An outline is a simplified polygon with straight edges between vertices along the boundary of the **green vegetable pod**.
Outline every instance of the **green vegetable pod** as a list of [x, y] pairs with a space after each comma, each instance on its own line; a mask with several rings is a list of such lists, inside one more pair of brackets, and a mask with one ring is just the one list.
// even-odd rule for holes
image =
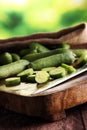
[[4, 78], [15, 75], [19, 73], [24, 70], [29, 63], [29, 61], [25, 60], [18, 60], [20, 61], [16, 61], [6, 65], [0, 66], [0, 79]]
[[61, 48], [70, 49], [70, 45], [66, 43], [61, 43], [56, 46], [59, 48]]
[[20, 84], [21, 82], [21, 81], [20, 77], [13, 77], [5, 79], [5, 85], [9, 87], [11, 86], [15, 86]]
[[3, 65], [8, 64], [12, 62], [12, 57], [10, 53], [8, 52], [4, 52], [6, 53], [0, 54], [0, 65]]
[[12, 62], [20, 60], [20, 56], [19, 55], [15, 53], [11, 53], [12, 57], [12, 61], [14, 61]]
[[75, 58], [72, 52], [73, 51], [69, 51], [66, 53], [58, 54], [50, 56], [36, 60], [30, 63], [31, 68], [33, 68], [35, 70], [40, 70], [47, 67], [56, 67], [62, 64], [62, 63], [71, 64], [75, 61]]
[[46, 52], [50, 51], [48, 48], [41, 44], [37, 43], [31, 43], [29, 46], [29, 47], [31, 51], [34, 50], [38, 52], [38, 53], [41, 52]]
[[25, 55], [23, 58], [24, 59], [25, 59], [31, 62], [35, 60], [49, 56], [56, 54], [63, 53], [67, 52], [69, 50], [67, 49], [61, 48], [63, 49], [59, 48], [61, 49], [57, 48], [59, 49], [55, 49], [48, 52], [41, 53], [37, 53], [33, 54], [35, 53]]

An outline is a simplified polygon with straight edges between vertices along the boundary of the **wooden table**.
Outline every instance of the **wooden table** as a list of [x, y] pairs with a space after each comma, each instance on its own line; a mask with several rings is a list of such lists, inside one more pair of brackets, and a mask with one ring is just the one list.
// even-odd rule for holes
[[66, 119], [63, 119], [59, 121], [53, 122], [48, 122], [40, 118], [32, 117], [31, 117], [24, 115], [16, 113], [13, 112], [0, 107], [0, 130], [87, 130], [87, 103], [82, 105], [81, 105], [70, 109], [66, 111], [67, 117]]

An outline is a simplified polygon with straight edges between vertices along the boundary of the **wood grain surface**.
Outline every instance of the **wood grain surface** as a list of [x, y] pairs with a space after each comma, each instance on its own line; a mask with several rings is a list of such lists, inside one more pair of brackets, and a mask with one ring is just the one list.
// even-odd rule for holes
[[[66, 82], [51, 89], [37, 95], [27, 96], [21, 95], [17, 93], [13, 92], [8, 93], [4, 91], [0, 91], [0, 106], [13, 111], [31, 116], [37, 116], [52, 121], [64, 118], [66, 119], [68, 114], [67, 114], [66, 110], [68, 109], [87, 102], [87, 73], [83, 73], [85, 74], [76, 77], [67, 82]], [[49, 45], [54, 46], [61, 42], [68, 42], [71, 46], [73, 48], [87, 48], [87, 38], [86, 34], [87, 30], [87, 24], [85, 23], [84, 23], [77, 26], [69, 28], [64, 29], [58, 32], [50, 33], [44, 33], [34, 34], [29, 36], [12, 38], [4, 40], [0, 40], [0, 51], [13, 51], [26, 47], [32, 42], [38, 42], [43, 44], [44, 43], [49, 46]], [[82, 112], [82, 117], [80, 118], [84, 118], [84, 125], [86, 128], [86, 124], [85, 122], [86, 118], [84, 117], [85, 113], [84, 115], [85, 108], [84, 111], [80, 111]], [[77, 117], [78, 119], [80, 115], [81, 117], [81, 113], [77, 115]], [[75, 118], [76, 121], [80, 124], [78, 120]], [[64, 126], [67, 127], [67, 130], [69, 129], [68, 126]], [[78, 126], [75, 126], [75, 130], [77, 127]], [[72, 115], [71, 118], [73, 118]], [[54, 45], [52, 44], [55, 43]]]

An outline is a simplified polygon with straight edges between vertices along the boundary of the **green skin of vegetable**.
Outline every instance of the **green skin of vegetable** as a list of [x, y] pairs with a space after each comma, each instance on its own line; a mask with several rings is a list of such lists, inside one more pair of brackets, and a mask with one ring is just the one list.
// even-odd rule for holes
[[65, 68], [67, 70], [68, 74], [70, 74], [76, 71], [76, 70], [73, 66], [65, 64], [60, 65]]
[[15, 75], [19, 73], [25, 69], [25, 67], [30, 63], [26, 60], [18, 60], [20, 61], [16, 61], [6, 65], [0, 66], [0, 79], [4, 78]]
[[34, 54], [33, 52], [33, 54], [29, 54], [24, 56], [23, 59], [25, 59], [31, 62], [35, 60], [49, 56], [56, 54], [68, 52], [66, 51], [70, 51], [67, 49], [62, 49], [64, 48], [60, 49], [59, 48], [57, 49], [51, 50], [50, 52], [38, 53]]
[[41, 70], [42, 68], [51, 67], [56, 67], [62, 64], [62, 63], [71, 64], [75, 61], [75, 58], [72, 52], [73, 51], [69, 51], [66, 53], [53, 55], [48, 57], [42, 58], [34, 61], [30, 63], [30, 66], [35, 70]]
[[12, 57], [10, 53], [6, 52], [0, 55], [0, 65], [3, 65], [8, 64], [12, 62]]
[[5, 79], [5, 82], [6, 86], [10, 87], [13, 86], [18, 85], [22, 82], [21, 81], [20, 77], [11, 77], [13, 78], [9, 78]]
[[49, 49], [42, 45], [38, 43], [31, 43], [29, 47], [31, 51], [32, 50], [36, 50], [38, 52], [46, 52], [51, 51]]
[[73, 52], [74, 53], [75, 53], [77, 57], [79, 57], [85, 53], [87, 54], [87, 49], [76, 49], [72, 50]]

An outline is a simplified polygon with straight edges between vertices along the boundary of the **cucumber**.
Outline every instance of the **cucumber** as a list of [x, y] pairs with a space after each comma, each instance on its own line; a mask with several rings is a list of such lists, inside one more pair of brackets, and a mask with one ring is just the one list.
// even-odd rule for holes
[[26, 82], [33, 83], [37, 82], [35, 80], [35, 76], [37, 75], [33, 74], [31, 75], [29, 75], [26, 80]]
[[3, 65], [8, 64], [12, 62], [12, 57], [10, 53], [8, 52], [6, 52], [0, 55], [0, 65]]
[[37, 72], [35, 77], [35, 81], [40, 84], [40, 83], [44, 83], [48, 81], [50, 77], [48, 73], [45, 71], [40, 71], [38, 72]]
[[74, 72], [76, 72], [76, 70], [73, 66], [69, 65], [63, 63], [61, 66], [66, 69], [67, 73], [70, 74]]
[[33, 68], [35, 70], [40, 70], [47, 67], [56, 67], [62, 64], [62, 63], [71, 64], [75, 61], [75, 58], [72, 52], [73, 51], [68, 51], [67, 53], [59, 54], [54, 55], [39, 59], [34, 61], [30, 63], [31, 68]]
[[19, 55], [15, 53], [11, 53], [12, 57], [12, 61], [14, 61], [12, 62], [20, 60], [20, 56]]
[[25, 69], [25, 68], [29, 63], [29, 61], [25, 60], [18, 60], [20, 61], [16, 61], [6, 65], [0, 66], [0, 79], [4, 78], [15, 75], [19, 73]]
[[78, 59], [76, 63], [76, 67], [78, 68], [83, 66], [83, 65], [87, 63], [87, 53], [85, 53], [81, 55]]
[[64, 48], [60, 49], [62, 48], [58, 49], [60, 48], [52, 50], [49, 52], [39, 53], [33, 54], [35, 53], [31, 54], [28, 54], [23, 57], [23, 59], [25, 59], [31, 62], [32, 61], [42, 58], [56, 54], [63, 53], [67, 52], [69, 50], [67, 49], [62, 49]]
[[66, 43], [61, 43], [56, 46], [59, 48], [61, 48], [70, 49], [70, 45]]
[[72, 50], [73, 52], [74, 53], [75, 53], [77, 57], [79, 57], [85, 53], [87, 53], [87, 49], [76, 49]]
[[34, 50], [38, 52], [38, 53], [41, 52], [46, 52], [51, 51], [49, 49], [42, 45], [38, 43], [31, 43], [29, 47], [31, 51]]
[[19, 78], [20, 76], [22, 81], [26, 81], [26, 77], [29, 75], [32, 75], [33, 73], [33, 69], [31, 68], [27, 69], [26, 69], [18, 74], [17, 75]]
[[28, 54], [35, 53], [38, 51], [36, 50], [24, 49], [22, 49], [19, 53], [20, 56], [22, 57]]
[[50, 71], [49, 70], [50, 77], [55, 79], [60, 78], [61, 78], [67, 75], [67, 71], [62, 67], [60, 66], [56, 68]]
[[19, 85], [21, 82], [21, 81], [20, 77], [13, 77], [5, 79], [5, 85], [10, 87], [11, 86]]

